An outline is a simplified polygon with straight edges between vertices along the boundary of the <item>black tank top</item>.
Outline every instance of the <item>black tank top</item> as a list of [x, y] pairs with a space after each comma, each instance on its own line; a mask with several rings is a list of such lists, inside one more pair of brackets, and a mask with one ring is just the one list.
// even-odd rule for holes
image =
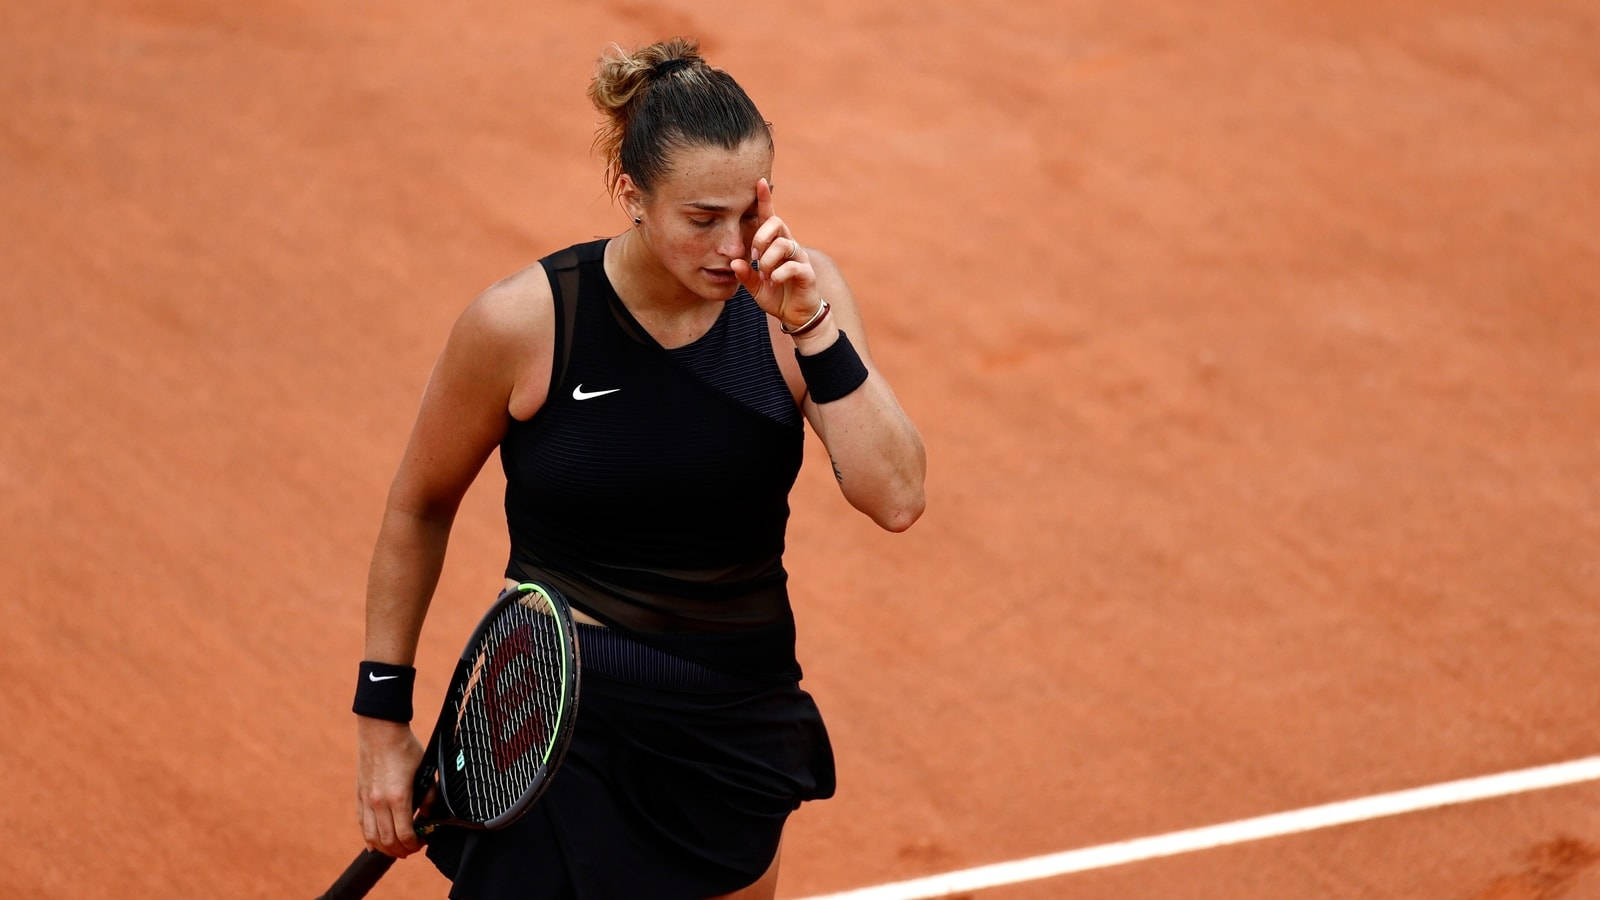
[[765, 314], [741, 287], [706, 335], [686, 347], [665, 350], [642, 328], [617, 297], [603, 269], [605, 240], [581, 244], [541, 260], [555, 293], [556, 340], [549, 394], [541, 410], [526, 422], [511, 419], [500, 449], [507, 481], [505, 504], [511, 547], [506, 575], [517, 580], [547, 578], [582, 611], [650, 645], [727, 672], [788, 679], [801, 675], [794, 656], [794, 625], [782, 562], [790, 491], [800, 467], [804, 440], [801, 416], [773, 355]]

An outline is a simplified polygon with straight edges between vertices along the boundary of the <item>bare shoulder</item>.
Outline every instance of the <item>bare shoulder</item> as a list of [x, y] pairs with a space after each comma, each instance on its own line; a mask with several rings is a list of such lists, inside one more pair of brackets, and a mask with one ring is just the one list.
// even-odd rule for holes
[[553, 295], [544, 267], [535, 263], [491, 285], [474, 298], [461, 313], [452, 332], [451, 342], [459, 353], [476, 357], [476, 364], [491, 366], [498, 376], [495, 380], [508, 385], [508, 411], [520, 420], [529, 417], [541, 407], [547, 392], [553, 351], [554, 316]]
[[[842, 272], [833, 257], [821, 249], [807, 245], [803, 248], [817, 276], [820, 289], [826, 294], [830, 288], [836, 286], [843, 287], [847, 291]], [[833, 302], [832, 295], [829, 295], [830, 302]]]
[[818, 291], [828, 300], [835, 314], [843, 313], [848, 321], [856, 324], [858, 332], [860, 329], [858, 303], [838, 264], [833, 257], [822, 250], [807, 246], [806, 253], [816, 275]]
[[537, 336], [542, 328], [547, 334], [553, 325], [553, 295], [543, 266], [535, 263], [489, 286], [472, 301], [462, 315], [462, 319], [485, 331], [487, 335], [502, 340], [514, 341]]
[[850, 334], [852, 344], [864, 358], [867, 354], [866, 328], [858, 300], [834, 258], [824, 251], [807, 246], [806, 252], [816, 274], [818, 291], [832, 306], [831, 314], [837, 317], [840, 327]]

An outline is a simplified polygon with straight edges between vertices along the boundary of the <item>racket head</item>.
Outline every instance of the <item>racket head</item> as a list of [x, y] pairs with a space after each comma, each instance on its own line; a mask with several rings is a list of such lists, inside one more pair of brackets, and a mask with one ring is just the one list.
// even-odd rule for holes
[[579, 652], [571, 610], [561, 593], [547, 585], [529, 582], [503, 593], [473, 632], [459, 661], [434, 736], [429, 767], [437, 771], [437, 796], [427, 816], [433, 823], [479, 829], [506, 827], [527, 811], [548, 786], [564, 757], [574, 731], [579, 684]]

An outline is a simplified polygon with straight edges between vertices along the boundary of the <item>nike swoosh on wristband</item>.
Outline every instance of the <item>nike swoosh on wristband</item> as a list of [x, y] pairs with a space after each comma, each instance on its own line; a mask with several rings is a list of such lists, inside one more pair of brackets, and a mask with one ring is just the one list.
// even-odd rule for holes
[[621, 389], [611, 389], [585, 392], [583, 389], [581, 382], [573, 391], [572, 396], [574, 400], [586, 400], [602, 396], [619, 391]]
[[377, 676], [374, 672], [369, 672], [368, 677], [371, 682], [380, 682], [398, 678], [401, 676], [397, 675]]

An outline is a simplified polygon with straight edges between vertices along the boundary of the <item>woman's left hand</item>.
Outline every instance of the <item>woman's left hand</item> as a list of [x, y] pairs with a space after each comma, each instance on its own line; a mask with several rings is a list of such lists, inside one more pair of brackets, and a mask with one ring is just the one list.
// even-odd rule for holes
[[731, 268], [762, 310], [777, 318], [789, 331], [802, 326], [816, 313], [822, 301], [817, 289], [816, 273], [804, 249], [792, 235], [786, 223], [773, 212], [771, 186], [763, 177], [756, 184], [757, 215], [761, 223], [750, 241], [751, 259], [732, 261]]

